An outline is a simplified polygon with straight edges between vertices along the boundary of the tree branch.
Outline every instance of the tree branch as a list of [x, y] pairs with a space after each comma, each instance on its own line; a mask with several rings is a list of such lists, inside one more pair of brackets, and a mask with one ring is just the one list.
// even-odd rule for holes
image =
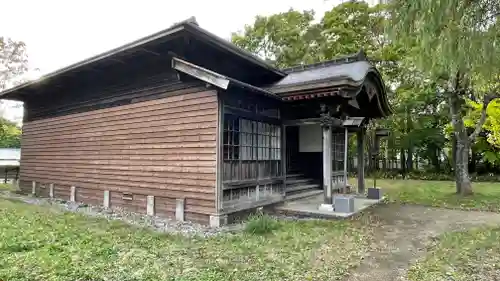
[[486, 120], [487, 114], [487, 108], [490, 103], [494, 100], [496, 99], [500, 99], [500, 93], [493, 93], [495, 94], [490, 94], [485, 96], [483, 100], [483, 106], [481, 112], [481, 116], [479, 121], [476, 125], [474, 132], [468, 137], [471, 142], [475, 140], [477, 136], [481, 131], [484, 124]]

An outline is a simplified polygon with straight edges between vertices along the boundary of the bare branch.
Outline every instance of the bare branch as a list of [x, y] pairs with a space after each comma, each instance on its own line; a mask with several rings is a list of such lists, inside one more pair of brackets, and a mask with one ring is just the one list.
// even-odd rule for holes
[[495, 94], [490, 94], [485, 96], [483, 100], [483, 106], [481, 112], [481, 116], [479, 121], [476, 125], [474, 132], [468, 137], [471, 142], [475, 140], [477, 136], [481, 131], [484, 124], [486, 120], [487, 114], [487, 108], [490, 103], [494, 100], [496, 99], [500, 99], [500, 93], [493, 93]]

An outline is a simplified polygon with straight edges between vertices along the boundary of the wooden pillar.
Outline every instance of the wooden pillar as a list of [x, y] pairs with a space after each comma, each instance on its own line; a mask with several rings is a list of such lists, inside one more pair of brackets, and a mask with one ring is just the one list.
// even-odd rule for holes
[[344, 188], [343, 192], [345, 193], [347, 192], [348, 178], [348, 148], [349, 142], [348, 133], [348, 129], [346, 126], [344, 129]]
[[322, 125], [323, 133], [323, 177], [324, 199], [324, 204], [332, 204], [332, 129], [330, 125]]
[[365, 190], [365, 183], [364, 168], [365, 164], [364, 153], [365, 131], [367, 129], [361, 128], [361, 130], [357, 132], [357, 170], [358, 178], [357, 176], [358, 182], [358, 193], [360, 194], [364, 194]]
[[287, 127], [283, 124], [281, 127], [281, 168], [283, 180], [283, 195], [286, 196], [286, 190], [287, 164], [287, 157], [288, 157], [286, 153], [286, 131]]

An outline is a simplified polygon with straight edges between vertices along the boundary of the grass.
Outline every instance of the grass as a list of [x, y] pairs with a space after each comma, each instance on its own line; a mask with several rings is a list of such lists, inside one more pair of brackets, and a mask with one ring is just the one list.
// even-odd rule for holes
[[11, 184], [0, 183], [0, 191], [4, 190], [11, 191], [15, 190], [15, 187]]
[[458, 281], [473, 280], [500, 280], [500, 243], [498, 243], [500, 236], [500, 227], [482, 227], [463, 232], [455, 232], [447, 233], [441, 236], [438, 243], [432, 250], [427, 257], [421, 260], [411, 267], [408, 274], [409, 280], [452, 280]]
[[[411, 180], [377, 180], [377, 186], [381, 187], [388, 197], [390, 202], [404, 204], [414, 204], [438, 207], [451, 208], [456, 208], [466, 210], [474, 210], [500, 212], [500, 183], [473, 183], [473, 187], [474, 195], [465, 197], [455, 194], [455, 183], [448, 181], [433, 181]], [[366, 182], [367, 187], [373, 185], [372, 179]]]
[[28, 205], [20, 202], [0, 199], [0, 276], [0, 280], [42, 280], [46, 281], [69, 280], [216, 280], [339, 280], [354, 266], [358, 264], [368, 249], [371, 239], [371, 233], [356, 222], [338, 221], [276, 221], [272, 232], [265, 235], [249, 234], [243, 231], [232, 235], [226, 234], [210, 238], [191, 238], [157, 233], [144, 229], [132, 227], [119, 222], [86, 217], [75, 213], [65, 213], [51, 207]]
[[250, 234], [262, 235], [265, 234], [271, 233], [277, 229], [279, 228], [279, 224], [277, 220], [274, 218], [266, 214], [260, 213], [258, 213], [258, 214], [250, 216], [249, 220], [248, 221], [245, 226], [245, 231]]

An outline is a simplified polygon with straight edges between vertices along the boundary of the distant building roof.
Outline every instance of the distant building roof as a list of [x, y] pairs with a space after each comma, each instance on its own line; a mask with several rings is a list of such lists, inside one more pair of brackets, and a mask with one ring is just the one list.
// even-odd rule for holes
[[17, 148], [0, 148], [0, 166], [19, 166], [20, 162], [21, 150]]

